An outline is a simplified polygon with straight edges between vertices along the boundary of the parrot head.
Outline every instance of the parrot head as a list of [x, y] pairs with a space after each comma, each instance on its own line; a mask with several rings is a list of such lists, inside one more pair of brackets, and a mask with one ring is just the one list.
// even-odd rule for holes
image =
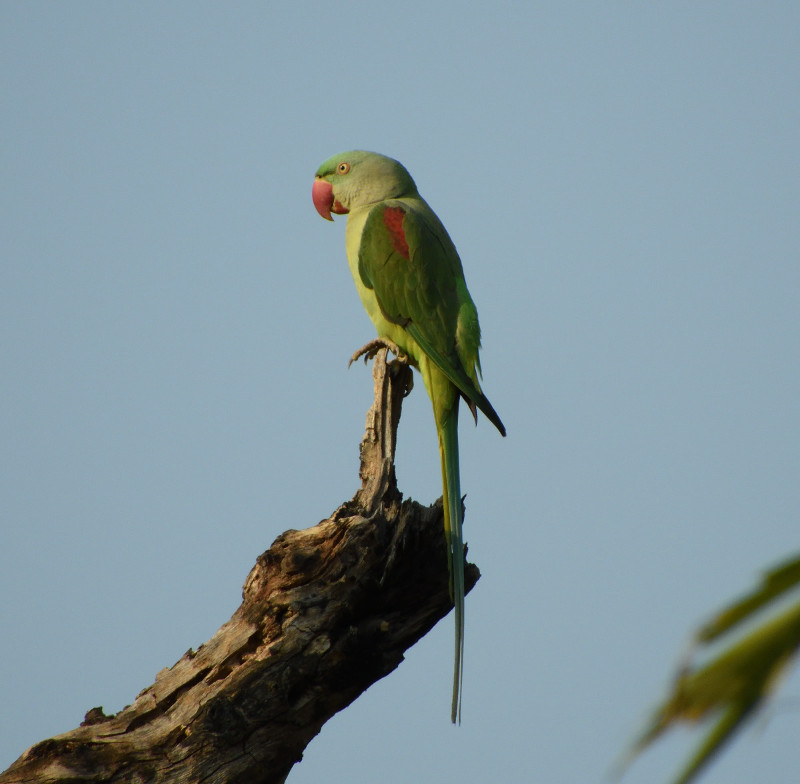
[[364, 151], [350, 151], [331, 157], [320, 166], [316, 173], [312, 191], [313, 203], [320, 215], [327, 220], [333, 220], [330, 213], [345, 214], [355, 208], [393, 198], [417, 195], [416, 185], [407, 170], [396, 160], [376, 153]]

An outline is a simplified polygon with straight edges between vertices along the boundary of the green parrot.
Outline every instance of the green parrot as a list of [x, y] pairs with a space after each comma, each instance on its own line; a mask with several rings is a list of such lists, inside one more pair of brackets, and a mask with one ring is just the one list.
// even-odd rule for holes
[[330, 158], [317, 169], [312, 191], [313, 202], [321, 217], [332, 220], [331, 213], [347, 214], [346, 249], [350, 269], [364, 306], [380, 337], [353, 356], [375, 353], [377, 345], [385, 345], [419, 370], [431, 400], [439, 441], [443, 480], [444, 521], [451, 595], [455, 609], [455, 655], [451, 720], [460, 722], [464, 645], [464, 555], [457, 429], [459, 400], [463, 398], [476, 421], [479, 408], [505, 437], [505, 427], [480, 387], [480, 330], [476, 308], [466, 287], [460, 258], [444, 226], [420, 195], [410, 173], [397, 161], [374, 152], [350, 151]]

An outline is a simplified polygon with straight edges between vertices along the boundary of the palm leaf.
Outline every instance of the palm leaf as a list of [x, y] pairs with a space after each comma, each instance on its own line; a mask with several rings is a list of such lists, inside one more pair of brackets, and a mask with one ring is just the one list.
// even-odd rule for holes
[[791, 661], [800, 644], [800, 599], [796, 590], [800, 584], [800, 557], [795, 557], [765, 574], [760, 586], [724, 609], [697, 631], [691, 651], [677, 673], [667, 698], [656, 710], [629, 755], [629, 761], [677, 722], [714, 722], [711, 727], [676, 779], [673, 784], [689, 784], [764, 702]]

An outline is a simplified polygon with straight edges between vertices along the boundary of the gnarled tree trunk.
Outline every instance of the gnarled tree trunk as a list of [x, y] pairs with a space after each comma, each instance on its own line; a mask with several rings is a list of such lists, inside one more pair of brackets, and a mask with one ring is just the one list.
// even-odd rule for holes
[[[157, 675], [155, 683], [141, 692], [132, 704], [113, 716], [104, 715], [101, 707], [90, 710], [79, 728], [34, 745], [0, 776], [0, 784], [40, 782], [188, 782], [264, 784], [283, 781], [325, 721], [398, 666], [407, 650], [450, 610], [441, 501], [428, 508], [403, 498], [396, 486], [393, 460], [402, 400], [410, 386], [411, 369], [396, 362], [386, 364], [386, 350], [380, 351], [374, 363], [375, 401], [368, 414], [366, 432], [361, 445], [361, 489], [329, 518], [306, 530], [284, 532], [257, 560], [244, 585], [242, 605], [209, 641]], [[468, 591], [479, 577], [477, 566], [466, 564], [466, 582]]]

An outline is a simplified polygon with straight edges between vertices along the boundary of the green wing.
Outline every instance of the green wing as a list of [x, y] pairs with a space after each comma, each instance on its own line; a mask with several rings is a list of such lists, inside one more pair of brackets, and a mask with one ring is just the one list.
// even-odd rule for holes
[[[477, 384], [479, 330], [474, 306], [466, 289], [460, 260], [449, 237], [435, 216], [426, 214], [426, 208], [409, 199], [394, 199], [379, 203], [370, 212], [365, 223], [359, 249], [359, 273], [364, 285], [373, 290], [383, 315], [387, 320], [404, 328], [439, 369], [458, 389], [474, 413], [476, 405], [505, 436], [505, 429], [499, 417]], [[461, 339], [461, 353], [457, 347], [457, 334]]]

